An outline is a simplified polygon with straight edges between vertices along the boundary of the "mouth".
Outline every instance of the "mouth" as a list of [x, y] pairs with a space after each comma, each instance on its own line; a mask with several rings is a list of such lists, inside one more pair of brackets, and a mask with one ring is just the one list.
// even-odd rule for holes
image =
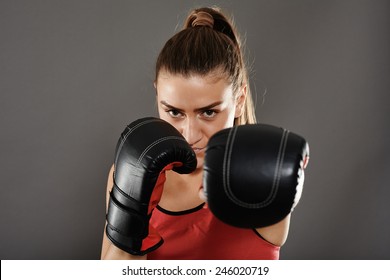
[[196, 147], [192, 147], [193, 151], [194, 149], [195, 154], [197, 154], [202, 153], [205, 149], [205, 147], [201, 148]]

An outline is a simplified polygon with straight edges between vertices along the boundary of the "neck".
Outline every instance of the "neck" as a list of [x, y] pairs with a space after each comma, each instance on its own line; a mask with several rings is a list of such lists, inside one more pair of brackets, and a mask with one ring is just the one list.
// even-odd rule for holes
[[190, 189], [194, 188], [198, 189], [202, 184], [203, 172], [202, 168], [198, 168], [200, 169], [197, 169], [193, 172], [189, 174], [179, 174], [175, 172], [172, 171], [167, 173], [167, 179], [166, 183], [167, 187], [174, 186], [182, 188]]
[[166, 173], [166, 181], [164, 185], [164, 189], [159, 205], [167, 210], [174, 211], [181, 211], [191, 209], [199, 205], [204, 202], [199, 196], [199, 191], [202, 185], [202, 181], [203, 175], [202, 169], [197, 170], [190, 174], [179, 174], [175, 172], [171, 171]]

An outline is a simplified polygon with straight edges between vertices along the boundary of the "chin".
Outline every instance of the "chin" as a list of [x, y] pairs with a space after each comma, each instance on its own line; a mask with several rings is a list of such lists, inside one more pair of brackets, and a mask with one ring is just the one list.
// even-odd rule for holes
[[197, 157], [197, 165], [196, 169], [199, 170], [199, 169], [203, 169], [204, 163], [204, 158], [203, 156], [201, 157]]

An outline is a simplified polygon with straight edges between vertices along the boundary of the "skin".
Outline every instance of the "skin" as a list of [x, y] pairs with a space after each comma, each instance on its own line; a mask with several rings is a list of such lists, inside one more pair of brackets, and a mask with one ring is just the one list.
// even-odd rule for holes
[[235, 118], [241, 114], [246, 94], [244, 87], [238, 96], [234, 96], [232, 87], [226, 80], [221, 78], [216, 75], [210, 75], [203, 77], [196, 75], [188, 77], [184, 77], [180, 75], [172, 75], [163, 72], [159, 76], [156, 86], [157, 94], [157, 103], [159, 116], [174, 126], [185, 138], [194, 150], [196, 154], [198, 163], [196, 171], [187, 175], [180, 175], [174, 172], [169, 172], [160, 205], [164, 208], [173, 211], [179, 211], [195, 207], [202, 203], [204, 197], [201, 190], [202, 182], [202, 171], [206, 147], [209, 140], [213, 134], [222, 129], [227, 128], [232, 126]]
[[[204, 202], [204, 197], [202, 186], [203, 167], [205, 151], [208, 141], [213, 134], [224, 128], [232, 127], [235, 119], [243, 113], [243, 106], [246, 96], [246, 86], [242, 87], [239, 93], [234, 94], [232, 85], [225, 79], [216, 73], [211, 73], [206, 76], [192, 75], [188, 77], [161, 72], [155, 84], [157, 95], [157, 107], [160, 118], [169, 122], [180, 132], [195, 151], [198, 164], [194, 173], [181, 175], [172, 171], [167, 171], [163, 194], [159, 203], [162, 208], [172, 211], [181, 211], [193, 208]], [[272, 226], [256, 229], [265, 240], [275, 245], [282, 246], [287, 238], [289, 228], [290, 214], [282, 221]], [[102, 259], [145, 259], [146, 257], [133, 256], [115, 247], [108, 239], [104, 232], [102, 252]], [[113, 167], [111, 168], [107, 186], [107, 205], [111, 187]]]

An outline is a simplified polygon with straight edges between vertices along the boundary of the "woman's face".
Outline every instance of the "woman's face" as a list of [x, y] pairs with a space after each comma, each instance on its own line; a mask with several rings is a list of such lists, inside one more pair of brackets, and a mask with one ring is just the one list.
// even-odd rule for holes
[[232, 127], [234, 123], [234, 119], [242, 113], [242, 105], [245, 98], [245, 88], [238, 96], [238, 98], [234, 96], [232, 85], [226, 81], [226, 79], [217, 78], [213, 75], [205, 76], [200, 76], [196, 75], [188, 77], [180, 75], [173, 75], [165, 73], [160, 73], [156, 85], [158, 110], [160, 118], [172, 124], [185, 138], [194, 150], [197, 156], [198, 164], [197, 168], [201, 168], [203, 165], [206, 146], [211, 136], [220, 130], [225, 128]]

